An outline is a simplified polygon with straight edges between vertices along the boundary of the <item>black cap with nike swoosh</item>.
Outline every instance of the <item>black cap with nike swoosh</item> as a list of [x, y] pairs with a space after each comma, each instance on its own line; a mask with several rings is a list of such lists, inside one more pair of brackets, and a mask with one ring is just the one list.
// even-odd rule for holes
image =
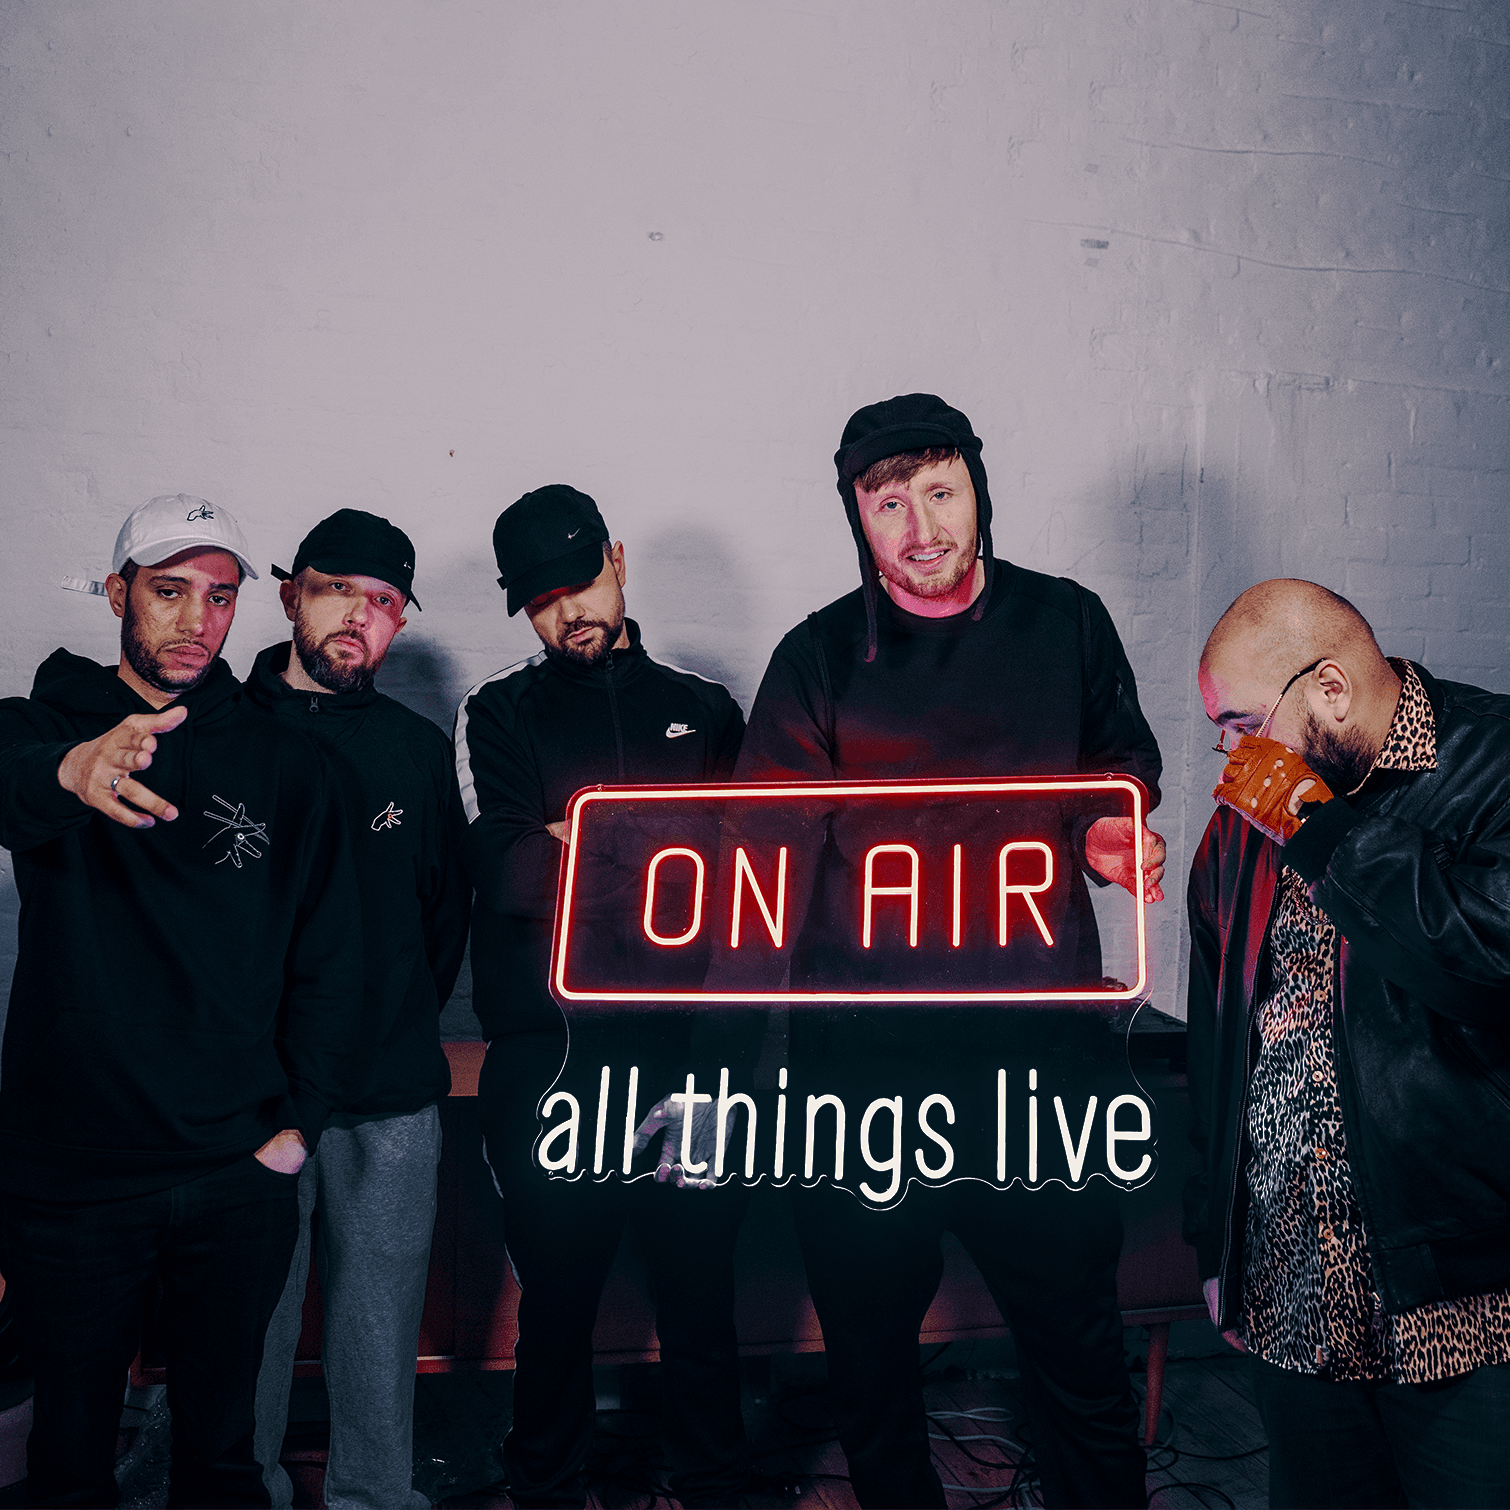
[[499, 584], [506, 592], [509, 617], [544, 593], [595, 580], [603, 569], [602, 545], [611, 539], [594, 499], [567, 485], [553, 484], [526, 493], [499, 516], [493, 531], [493, 548], [500, 573]]

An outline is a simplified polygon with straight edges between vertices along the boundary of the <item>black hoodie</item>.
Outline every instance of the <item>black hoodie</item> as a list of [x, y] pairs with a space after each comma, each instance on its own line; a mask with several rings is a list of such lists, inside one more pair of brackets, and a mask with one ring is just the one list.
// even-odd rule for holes
[[362, 1048], [347, 1094], [335, 1109], [335, 1123], [414, 1112], [449, 1093], [449, 1067], [439, 1041], [438, 1016], [454, 986], [466, 946], [471, 890], [460, 868], [460, 841], [465, 825], [448, 738], [427, 719], [371, 688], [349, 693], [312, 693], [292, 688], [282, 680], [291, 647], [286, 641], [260, 653], [245, 688], [250, 699], [283, 724], [315, 738], [330, 759], [344, 797], [361, 895], [365, 984]]
[[0, 843], [12, 851], [21, 903], [19, 947], [0, 1062], [0, 1189], [38, 1199], [98, 1200], [142, 1194], [194, 1179], [259, 1147], [283, 1127], [298, 1127], [313, 1151], [331, 1106], [339, 1103], [361, 1008], [361, 932], [345, 819], [327, 762], [311, 739], [281, 727], [246, 700], [225, 662], [216, 659], [204, 681], [178, 700], [190, 710], [184, 724], [162, 736], [142, 783], [179, 808], [179, 818], [146, 830], [126, 828], [88, 807], [58, 784], [57, 767], [70, 749], [151, 708], [110, 668], [58, 649], [38, 670], [31, 697], [0, 700]]

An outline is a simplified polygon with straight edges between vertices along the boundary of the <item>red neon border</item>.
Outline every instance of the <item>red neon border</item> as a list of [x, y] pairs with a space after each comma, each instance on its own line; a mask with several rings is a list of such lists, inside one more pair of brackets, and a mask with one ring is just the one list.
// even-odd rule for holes
[[828, 992], [572, 991], [564, 980], [577, 856], [578, 816], [590, 803], [656, 799], [668, 800], [721, 800], [729, 798], [788, 798], [1046, 792], [1073, 793], [1124, 791], [1132, 800], [1136, 873], [1142, 873], [1146, 791], [1136, 778], [1110, 775], [1100, 778], [1009, 778], [993, 781], [918, 780], [901, 782], [758, 783], [735, 786], [711, 784], [687, 787], [630, 786], [585, 788], [568, 802], [566, 817], [570, 837], [560, 874], [550, 977], [553, 992], [561, 1002], [704, 1002], [839, 1003], [861, 1001], [904, 1003], [967, 1003], [1127, 1001], [1142, 997], [1147, 982], [1146, 907], [1141, 887], [1135, 892], [1138, 971], [1136, 982], [1123, 991], [909, 992], [861, 991]]

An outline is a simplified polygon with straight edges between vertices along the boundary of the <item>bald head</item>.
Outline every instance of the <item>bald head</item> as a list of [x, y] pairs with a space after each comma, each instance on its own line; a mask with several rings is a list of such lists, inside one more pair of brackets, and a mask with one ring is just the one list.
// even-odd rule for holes
[[1211, 665], [1263, 675], [1281, 672], [1281, 683], [1302, 666], [1324, 656], [1345, 657], [1357, 670], [1388, 671], [1388, 666], [1365, 619], [1350, 602], [1318, 584], [1296, 579], [1274, 579], [1257, 584], [1241, 594], [1221, 617], [1209, 636], [1201, 658], [1202, 671]]
[[1295, 579], [1275, 579], [1257, 584], [1239, 596], [1213, 628], [1201, 657], [1199, 682], [1208, 717], [1236, 735], [1257, 733], [1267, 722], [1270, 736], [1297, 750], [1340, 792], [1356, 785], [1380, 750], [1399, 697], [1400, 683], [1378, 645], [1366, 620], [1347, 600], [1314, 583]]

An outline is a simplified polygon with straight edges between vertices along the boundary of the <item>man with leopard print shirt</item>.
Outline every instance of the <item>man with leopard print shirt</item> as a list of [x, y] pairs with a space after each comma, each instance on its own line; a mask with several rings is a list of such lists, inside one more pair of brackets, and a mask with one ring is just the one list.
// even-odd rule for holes
[[1199, 682], [1208, 716], [1240, 740], [1217, 791], [1219, 805], [1193, 863], [1189, 897], [1192, 943], [1189, 1019], [1193, 1137], [1204, 1166], [1186, 1188], [1186, 1236], [1196, 1247], [1213, 1322], [1252, 1359], [1255, 1396], [1270, 1437], [1270, 1505], [1510, 1504], [1510, 1190], [1510, 698], [1438, 679], [1408, 661], [1386, 659], [1353, 605], [1310, 582], [1276, 580], [1248, 589], [1215, 626], [1202, 658]]

